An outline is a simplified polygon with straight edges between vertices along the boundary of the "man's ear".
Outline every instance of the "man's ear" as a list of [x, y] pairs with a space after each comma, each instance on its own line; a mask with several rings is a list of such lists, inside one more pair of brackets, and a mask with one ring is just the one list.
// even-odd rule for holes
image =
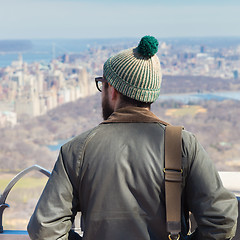
[[114, 101], [116, 101], [118, 97], [118, 93], [119, 94], [117, 90], [113, 87], [111, 85], [110, 89], [111, 93], [110, 91], [111, 100]]

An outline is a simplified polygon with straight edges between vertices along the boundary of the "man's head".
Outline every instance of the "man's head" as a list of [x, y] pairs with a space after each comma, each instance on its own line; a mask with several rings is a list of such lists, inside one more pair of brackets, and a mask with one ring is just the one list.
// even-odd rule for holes
[[154, 37], [146, 36], [141, 39], [138, 47], [125, 50], [109, 58], [105, 63], [103, 69], [104, 80], [103, 85], [104, 91], [103, 89], [102, 97], [103, 115], [104, 119], [115, 110], [117, 104], [118, 107], [123, 107], [127, 105], [142, 107], [150, 107], [150, 104], [156, 100], [159, 96], [162, 77], [160, 63], [158, 57], [155, 55], [158, 50], [158, 42]]
[[103, 82], [102, 85], [102, 115], [104, 120], [107, 120], [108, 118], [116, 109], [129, 106], [140, 107], [146, 108], [150, 109], [151, 105], [151, 103], [147, 103], [139, 101], [136, 100], [128, 97], [120, 93], [110, 85], [106, 82]]

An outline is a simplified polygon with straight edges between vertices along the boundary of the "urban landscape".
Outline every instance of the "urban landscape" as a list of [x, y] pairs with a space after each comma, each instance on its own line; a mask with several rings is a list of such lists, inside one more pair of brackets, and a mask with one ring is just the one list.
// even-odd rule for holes
[[[0, 68], [0, 127], [13, 126], [26, 117], [34, 117], [42, 115], [46, 113], [50, 110], [65, 103], [77, 101], [77, 99], [86, 97], [95, 94], [96, 90], [94, 86], [94, 77], [102, 74], [102, 66], [105, 60], [112, 54], [118, 52], [121, 47], [116, 45], [107, 47], [103, 44], [95, 48], [90, 48], [85, 51], [71, 54], [65, 53], [52, 59], [49, 63], [33, 62], [28, 63], [24, 61], [23, 54], [19, 51], [18, 58], [9, 65]], [[158, 53], [161, 63], [163, 78], [166, 76], [200, 76], [225, 79], [230, 79], [240, 82], [239, 74], [240, 72], [240, 43], [236, 45], [223, 44], [218, 47], [211, 45], [201, 44], [201, 40], [194, 44], [183, 43], [183, 39], [180, 43], [174, 41], [170, 42], [159, 40], [160, 44]], [[125, 43], [122, 39], [121, 44], [125, 44], [125, 47], [131, 47], [132, 41], [126, 40]], [[4, 55], [10, 53], [1, 51], [0, 54]], [[57, 53], [53, 53], [53, 58], [56, 54]]]

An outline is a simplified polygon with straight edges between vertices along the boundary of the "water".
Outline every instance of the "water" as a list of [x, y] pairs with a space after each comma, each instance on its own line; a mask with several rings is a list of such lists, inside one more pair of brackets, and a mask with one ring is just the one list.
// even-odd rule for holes
[[197, 102], [205, 100], [205, 101], [210, 100], [222, 101], [227, 99], [240, 101], [240, 92], [215, 92], [213, 93], [207, 93], [185, 94], [168, 94], [160, 95], [158, 99], [158, 101], [164, 101], [171, 100], [181, 102], [185, 104], [187, 104], [191, 102]]
[[19, 54], [21, 54], [24, 62], [30, 63], [35, 62], [41, 62], [47, 64], [53, 59], [60, 56], [64, 54], [69, 54], [80, 53], [88, 50], [91, 48], [96, 48], [109, 46], [113, 46], [116, 44], [122, 44], [125, 42], [129, 42], [130, 39], [69, 39], [44, 39], [40, 40], [0, 40], [0, 67], [5, 67], [11, 65], [12, 61], [18, 60]]
[[[35, 62], [40, 62], [48, 64], [52, 59], [60, 56], [64, 54], [76, 53], [80, 53], [85, 51], [91, 48], [106, 47], [110, 47], [122, 45], [126, 46], [121, 49], [137, 45], [140, 39], [130, 38], [122, 38], [116, 39], [112, 39], [45, 39], [23, 40], [0, 40], [0, 67], [5, 67], [11, 65], [11, 62], [18, 59], [19, 54], [21, 54], [24, 62], [30, 63]], [[233, 38], [169, 38], [159, 39], [160, 42], [166, 42], [175, 46], [179, 47], [188, 45], [189, 46], [196, 46], [204, 44], [210, 47], [215, 47], [219, 48], [224, 47], [235, 47], [240, 45], [240, 37], [236, 38], [232, 37]]]
[[[30, 63], [35, 62], [49, 63], [53, 58], [60, 56], [66, 53], [78, 53], [87, 50], [90, 46], [95, 44], [94, 41], [88, 40], [57, 40], [51, 39], [53, 40], [38, 40], [24, 41], [22, 40], [16, 41], [8, 46], [0, 41], [0, 67], [5, 67], [11, 65], [11, 61], [16, 61], [21, 53], [24, 62]], [[1, 49], [1, 42], [4, 46]], [[23, 43], [28, 42], [27, 46]], [[5, 50], [3, 49], [5, 45]]]
[[72, 139], [68, 139], [66, 140], [61, 140], [56, 143], [57, 144], [48, 145], [46, 146], [50, 149], [48, 150], [55, 151], [59, 151], [62, 145], [63, 145]]

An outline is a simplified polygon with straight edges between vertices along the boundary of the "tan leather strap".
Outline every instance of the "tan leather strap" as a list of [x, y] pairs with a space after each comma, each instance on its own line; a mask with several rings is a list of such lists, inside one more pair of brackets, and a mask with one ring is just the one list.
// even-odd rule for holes
[[170, 234], [169, 237], [171, 240], [171, 235], [178, 236], [181, 231], [181, 195], [182, 173], [182, 152], [181, 148], [182, 142], [182, 127], [177, 126], [173, 126], [167, 125], [165, 131], [165, 166], [164, 170], [165, 174], [165, 190], [166, 208], [166, 212], [167, 230]]

